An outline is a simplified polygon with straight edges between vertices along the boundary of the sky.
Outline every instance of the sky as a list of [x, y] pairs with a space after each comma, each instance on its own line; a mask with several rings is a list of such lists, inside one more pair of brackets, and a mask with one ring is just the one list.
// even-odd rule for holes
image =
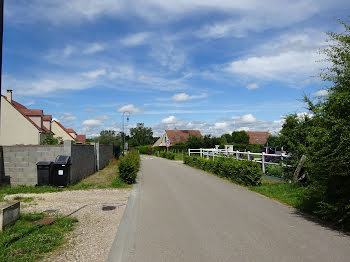
[[305, 106], [301, 100], [304, 93], [316, 100], [325, 96], [328, 83], [323, 82], [316, 76], [327, 64], [319, 50], [327, 47], [325, 32], [341, 32], [342, 28], [335, 19], [348, 19], [350, 4], [349, 0], [234, 0], [175, 0], [98, 0], [5, 0], [2, 95], [6, 93], [6, 89], [13, 89], [13, 99], [32, 109], [43, 109], [45, 114], [51, 114], [65, 126], [89, 137], [97, 136], [102, 129], [121, 131], [122, 112], [130, 112], [130, 119], [126, 124], [126, 131], [140, 122], [152, 128], [155, 136], [161, 135], [165, 129], [199, 129], [202, 133], [216, 136], [238, 130], [268, 131], [276, 135], [283, 124], [283, 117], [289, 114], [306, 112]]

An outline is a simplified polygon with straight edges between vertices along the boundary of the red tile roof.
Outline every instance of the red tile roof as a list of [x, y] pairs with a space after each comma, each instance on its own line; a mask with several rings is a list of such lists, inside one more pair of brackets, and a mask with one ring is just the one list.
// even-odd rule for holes
[[43, 117], [43, 121], [51, 121], [52, 119], [52, 115], [44, 115]]
[[76, 141], [84, 144], [86, 143], [86, 135], [77, 135]]
[[202, 137], [202, 136], [199, 130], [168, 130], [164, 131], [166, 132], [168, 139], [169, 139], [171, 144], [174, 144], [182, 142], [183, 143], [187, 141], [190, 136], [193, 136]]
[[249, 136], [250, 137], [249, 142], [251, 144], [266, 144], [267, 140], [268, 137], [272, 135], [268, 132], [262, 131], [246, 131], [246, 132]]
[[22, 110], [23, 114], [25, 114], [27, 116], [42, 116], [43, 114], [43, 110], [35, 109], [19, 109]]
[[73, 133], [78, 134], [72, 129], [67, 129], [65, 130], [69, 133]]

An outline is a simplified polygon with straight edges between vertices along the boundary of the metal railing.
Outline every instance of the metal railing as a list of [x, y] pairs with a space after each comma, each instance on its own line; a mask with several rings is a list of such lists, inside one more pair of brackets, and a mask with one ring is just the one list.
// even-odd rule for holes
[[[283, 160], [288, 156], [285, 154], [266, 154], [265, 152], [259, 153], [253, 153], [249, 151], [245, 152], [228, 150], [229, 149], [217, 149], [215, 148], [211, 149], [207, 149], [202, 148], [198, 149], [188, 149], [188, 156], [195, 155], [199, 155], [200, 157], [209, 159], [210, 158], [214, 159], [218, 157], [223, 157], [234, 158], [237, 160], [248, 160], [263, 164], [262, 165], [262, 170], [265, 175], [266, 169], [266, 165], [285, 166], [291, 167], [283, 163]], [[276, 159], [281, 161], [278, 163], [274, 162], [270, 162], [271, 159]], [[255, 158], [255, 156], [259, 156], [262, 158]]]

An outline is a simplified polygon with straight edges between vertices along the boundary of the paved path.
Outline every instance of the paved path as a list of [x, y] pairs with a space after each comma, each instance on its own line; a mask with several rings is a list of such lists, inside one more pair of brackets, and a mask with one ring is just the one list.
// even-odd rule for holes
[[116, 240], [111, 251], [109, 261], [144, 261], [148, 262], [181, 261], [199, 262], [214, 261], [265, 261], [269, 262], [300, 261], [350, 261], [350, 237], [324, 227], [301, 216], [293, 209], [206, 173], [186, 166], [178, 162], [152, 157], [142, 156], [140, 181], [134, 188], [120, 226]]

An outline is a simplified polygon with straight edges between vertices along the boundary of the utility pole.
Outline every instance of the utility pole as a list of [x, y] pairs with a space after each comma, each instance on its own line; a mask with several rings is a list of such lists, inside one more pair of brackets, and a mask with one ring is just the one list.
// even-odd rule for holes
[[0, 135], [1, 133], [1, 103], [2, 79], [2, 62], [3, 44], [3, 22], [4, 4], [4, 0], [0, 0]]

